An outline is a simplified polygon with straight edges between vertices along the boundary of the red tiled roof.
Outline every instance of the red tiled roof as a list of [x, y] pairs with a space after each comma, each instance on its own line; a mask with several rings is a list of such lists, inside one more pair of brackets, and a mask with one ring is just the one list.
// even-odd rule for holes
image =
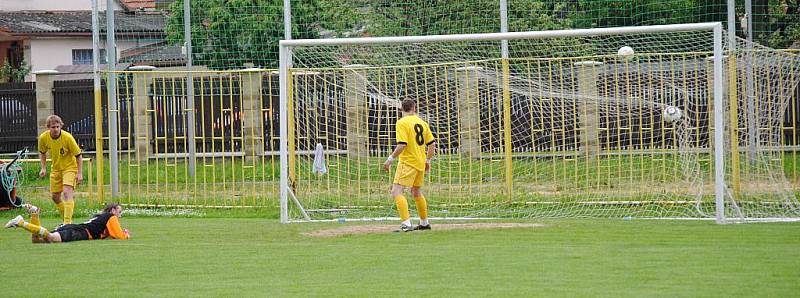
[[[15, 35], [38, 34], [91, 33], [91, 11], [20, 11], [10, 12], [0, 11], [0, 31]], [[166, 17], [159, 13], [149, 13], [141, 12], [132, 14], [123, 12], [115, 12], [116, 33], [157, 33], [162, 34], [166, 21]], [[105, 23], [105, 13], [99, 15], [101, 25]], [[101, 32], [106, 31], [101, 26]]]

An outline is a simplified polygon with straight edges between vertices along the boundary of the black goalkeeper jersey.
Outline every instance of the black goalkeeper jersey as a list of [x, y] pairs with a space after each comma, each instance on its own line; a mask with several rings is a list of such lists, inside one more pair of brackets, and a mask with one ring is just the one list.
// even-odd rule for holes
[[111, 213], [100, 213], [95, 215], [90, 219], [80, 225], [86, 228], [86, 229], [90, 234], [92, 239], [100, 239], [102, 234], [106, 230], [107, 224], [110, 218], [115, 215]]

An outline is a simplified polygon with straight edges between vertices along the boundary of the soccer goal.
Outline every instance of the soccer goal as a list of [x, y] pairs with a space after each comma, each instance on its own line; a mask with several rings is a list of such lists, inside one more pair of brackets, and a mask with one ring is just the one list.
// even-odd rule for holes
[[[719, 22], [616, 28], [428, 36], [294, 40], [280, 42], [280, 105], [281, 221], [389, 219], [398, 216], [389, 195], [393, 174], [384, 172], [380, 166], [395, 146], [394, 124], [400, 116], [397, 105], [402, 98], [416, 99], [420, 116], [430, 123], [437, 141], [437, 153], [423, 186], [432, 218], [618, 217], [655, 218], [710, 218], [720, 222], [800, 218], [800, 206], [783, 172], [782, 124], [790, 95], [797, 84], [798, 57], [725, 36]], [[507, 41], [507, 51], [501, 49], [501, 41]]]

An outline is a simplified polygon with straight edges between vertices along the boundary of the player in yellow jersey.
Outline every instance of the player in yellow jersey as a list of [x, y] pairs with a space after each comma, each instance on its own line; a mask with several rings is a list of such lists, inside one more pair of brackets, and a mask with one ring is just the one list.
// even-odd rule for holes
[[81, 150], [72, 135], [62, 129], [64, 123], [59, 116], [51, 115], [47, 117], [46, 123], [48, 130], [42, 133], [38, 138], [38, 148], [40, 160], [40, 168], [39, 176], [43, 177], [47, 174], [46, 167], [46, 163], [47, 153], [49, 153], [52, 163], [50, 177], [50, 188], [52, 195], [52, 200], [56, 205], [62, 217], [63, 224], [71, 224], [74, 207], [74, 201], [73, 197], [75, 187], [83, 181]]
[[[397, 144], [394, 150], [383, 165], [384, 170], [388, 172], [394, 159], [399, 159], [392, 187], [391, 194], [396, 204], [402, 223], [399, 231], [431, 230], [427, 212], [427, 202], [421, 191], [424, 179], [425, 173], [430, 171], [430, 161], [435, 151], [435, 140], [428, 123], [417, 116], [416, 101], [409, 99], [404, 99], [401, 103], [403, 117], [396, 122], [396, 138]], [[416, 227], [412, 225], [410, 217], [407, 199], [403, 194], [406, 187], [410, 187], [421, 223]]]

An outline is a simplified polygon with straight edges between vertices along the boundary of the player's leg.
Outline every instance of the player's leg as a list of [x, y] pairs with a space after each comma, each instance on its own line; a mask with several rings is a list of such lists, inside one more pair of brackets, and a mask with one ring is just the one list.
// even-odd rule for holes
[[403, 194], [404, 188], [412, 185], [414, 180], [415, 170], [413, 167], [408, 166], [401, 162], [398, 164], [392, 187], [392, 196], [396, 204], [401, 221], [401, 231], [409, 231], [413, 229], [411, 222], [407, 199]]
[[393, 184], [392, 191], [392, 196], [394, 200], [397, 207], [400, 218], [402, 222], [400, 225], [411, 226], [410, 219], [410, 214], [407, 200], [403, 193], [404, 186], [397, 184]]
[[50, 184], [51, 198], [54, 203], [59, 211], [59, 213], [63, 220], [64, 214], [64, 206], [63, 202], [61, 198], [63, 189], [62, 174], [64, 172], [58, 171], [52, 171], [50, 175]]
[[412, 193], [414, 197], [415, 202], [418, 215], [419, 215], [420, 221], [419, 226], [415, 229], [422, 230], [430, 229], [430, 224], [428, 220], [428, 211], [427, 202], [419, 187], [412, 187]]
[[[40, 209], [36, 206], [27, 203], [22, 206], [29, 213], [31, 217], [29, 223], [34, 225], [41, 226], [40, 213]], [[31, 237], [32, 237], [32, 242], [39, 243], [43, 241], [43, 238], [37, 233], [33, 233]]]
[[41, 225], [40, 216], [39, 217], [40, 210], [38, 207], [28, 203], [24, 203], [21, 207], [27, 211], [30, 215], [31, 216], [30, 223], [37, 225]]
[[77, 173], [72, 171], [64, 171], [62, 178], [62, 185], [63, 190], [62, 194], [63, 198], [62, 201], [64, 210], [63, 215], [63, 224], [71, 224], [74, 210], [75, 203], [73, 198], [74, 194], [74, 189], [76, 185], [77, 177]]
[[63, 218], [64, 210], [64, 206], [63, 202], [61, 199], [62, 192], [52, 192], [51, 194], [51, 198], [52, 200], [55, 204], [58, 211], [62, 218]]
[[71, 224], [74, 212], [75, 202], [73, 199], [73, 195], [74, 191], [72, 186], [64, 185], [64, 190], [62, 194], [63, 198], [62, 197], [63, 213], [62, 220], [63, 224]]
[[32, 238], [32, 243], [48, 243], [51, 242], [46, 239], [48, 238], [46, 238], [36, 237], [38, 238]]
[[413, 184], [411, 188], [411, 192], [414, 198], [416, 207], [420, 220], [419, 226], [414, 229], [421, 230], [425, 230], [430, 229], [430, 225], [428, 221], [428, 212], [427, 201], [422, 193], [421, 188], [424, 183], [424, 171], [418, 171]]
[[85, 227], [77, 224], [68, 224], [70, 225], [65, 225], [56, 230], [47, 237], [48, 242], [70, 242], [75, 241], [90, 240], [89, 234]]
[[47, 237], [45, 237], [43, 242], [48, 243], [52, 243], [63, 242], [62, 239], [60, 232], [59, 232], [48, 233]]
[[19, 227], [23, 222], [24, 224], [24, 218], [20, 215], [18, 215], [7, 222], [4, 227], [7, 228], [14, 228]]
[[19, 215], [11, 220], [4, 226], [7, 228], [17, 227], [21, 227], [32, 234], [37, 235], [41, 237], [45, 237], [49, 234], [48, 230], [38, 225], [29, 222], [25, 222], [23, 216]]

